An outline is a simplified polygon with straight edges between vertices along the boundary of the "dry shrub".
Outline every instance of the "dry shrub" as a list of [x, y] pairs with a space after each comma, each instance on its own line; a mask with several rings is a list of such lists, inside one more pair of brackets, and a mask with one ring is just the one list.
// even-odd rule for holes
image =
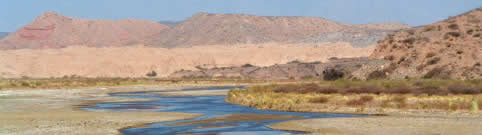
[[350, 100], [346, 103], [346, 105], [351, 106], [363, 106], [368, 102], [374, 101], [372, 100], [375, 99], [371, 96], [362, 96], [358, 99], [354, 99]]
[[412, 93], [411, 89], [407, 87], [396, 87], [398, 88], [393, 88], [386, 92], [393, 94], [405, 94]]
[[481, 93], [481, 91], [477, 89], [470, 86], [465, 85], [461, 84], [452, 84], [447, 87], [448, 91], [449, 91], [453, 94], [477, 94]]
[[456, 30], [460, 27], [456, 24], [451, 24], [447, 27], [453, 30]]
[[426, 58], [430, 58], [436, 55], [436, 54], [432, 52], [428, 52], [430, 53], [427, 53]]
[[313, 93], [317, 92], [322, 88], [319, 85], [315, 84], [311, 83], [313, 84], [308, 84], [300, 86], [300, 89], [299, 87], [298, 92], [304, 94], [309, 93]]
[[408, 38], [402, 41], [403, 43], [408, 44], [414, 44], [417, 39], [412, 37]]
[[435, 68], [433, 69], [424, 75], [423, 78], [428, 79], [433, 78], [448, 79], [450, 78], [450, 75], [449, 74], [451, 73], [445, 72], [443, 68]]
[[344, 90], [343, 89], [343, 93], [354, 93], [359, 94], [363, 93], [378, 94], [382, 93], [383, 91], [382, 89], [375, 85], [365, 84], [366, 85], [362, 85], [356, 88], [348, 88]]
[[406, 101], [406, 97], [404, 96], [396, 96], [394, 97], [383, 101], [381, 106], [384, 107], [401, 108], [405, 108], [407, 106]]
[[434, 58], [427, 62], [427, 65], [433, 65], [438, 63], [441, 59], [439, 57], [435, 57], [437, 58]]
[[445, 36], [446, 38], [450, 36], [455, 37], [460, 37], [461, 35], [461, 33], [457, 32], [447, 32]]
[[379, 79], [385, 79], [387, 77], [385, 73], [386, 72], [380, 71], [376, 70], [378, 71], [374, 71], [369, 74], [367, 78], [368, 80]]
[[284, 93], [297, 92], [300, 87], [296, 85], [288, 84], [290, 85], [283, 85], [278, 87], [272, 90], [275, 92], [282, 93]]
[[448, 90], [442, 89], [439, 87], [430, 86], [426, 86], [421, 88], [416, 89], [416, 91], [412, 93], [419, 94], [428, 94], [429, 96], [434, 95], [446, 95], [450, 92], [446, 91]]
[[310, 102], [313, 103], [326, 103], [330, 100], [326, 97], [319, 96], [321, 97], [316, 97], [311, 99]]
[[476, 33], [478, 34], [474, 34], [473, 37], [480, 37], [480, 33]]
[[327, 94], [339, 93], [339, 91], [338, 90], [333, 88], [324, 87], [322, 88], [316, 92], [320, 93]]
[[324, 80], [328, 80], [331, 81], [340, 79], [344, 77], [344, 73], [343, 72], [332, 68], [333, 69], [328, 69], [324, 71], [323, 72], [323, 78]]

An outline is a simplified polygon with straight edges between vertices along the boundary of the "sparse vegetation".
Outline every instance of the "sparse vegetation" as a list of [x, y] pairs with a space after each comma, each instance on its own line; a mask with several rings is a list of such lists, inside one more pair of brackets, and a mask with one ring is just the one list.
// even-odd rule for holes
[[243, 67], [254, 67], [254, 65], [247, 63], [249, 64], [245, 64], [241, 66]]
[[452, 24], [448, 25], [448, 27], [449, 28], [453, 30], [456, 30], [460, 27], [456, 24]]
[[410, 44], [414, 44], [416, 40], [417, 39], [413, 37], [409, 37], [411, 38], [408, 38], [402, 41], [403, 43]]
[[287, 63], [288, 64], [298, 64], [302, 63], [302, 62], [298, 60], [294, 60]]
[[449, 77], [449, 76], [448, 72], [444, 71], [443, 68], [435, 68], [426, 73], [423, 77], [424, 78], [428, 79], [433, 78], [448, 79]]
[[157, 76], [157, 72], [153, 71], [150, 72], [145, 75], [148, 77], [156, 77]]
[[438, 63], [441, 59], [439, 57], [435, 57], [437, 58], [434, 58], [428, 61], [427, 64], [428, 65], [433, 65]]
[[331, 81], [343, 78], [344, 77], [344, 73], [333, 68], [329, 69], [328, 69], [324, 71], [323, 72], [323, 79], [325, 80], [329, 80]]
[[426, 54], [426, 58], [430, 58], [435, 56], [436, 54], [432, 52], [430, 52]]
[[396, 58], [392, 55], [388, 56], [387, 56], [383, 59], [387, 60], [392, 61]]
[[91, 78], [77, 77], [75, 78], [41, 78], [39, 79], [35, 78], [13, 79], [0, 79], [0, 90], [7, 89], [21, 89], [25, 88], [32, 89], [60, 88], [70, 88], [93, 87], [103, 87], [120, 86], [143, 85], [166, 85], [170, 84], [197, 83], [213, 84], [234, 83], [262, 83], [267, 81], [265, 80], [247, 80], [227, 78], [225, 79], [216, 79], [200, 78], [184, 79], [180, 80], [174, 79], [148, 78]]
[[466, 33], [470, 35], [472, 35], [474, 31], [475, 30], [471, 29], [466, 32]]
[[386, 72], [381, 71], [377, 71], [379, 70], [371, 72], [368, 76], [367, 79], [371, 80], [376, 79], [385, 79], [387, 77], [385, 73]]
[[[246, 90], [232, 90], [228, 95], [227, 101], [234, 103], [245, 105], [262, 109], [270, 109], [292, 111], [303, 111], [326, 112], [335, 111], [344, 108], [359, 108], [352, 113], [361, 112], [368, 108], [374, 109], [379, 108], [431, 110], [460, 111], [470, 111], [479, 108], [482, 101], [482, 80], [465, 80], [467, 81], [458, 80], [420, 79], [422, 80], [377, 80], [363, 81], [349, 80], [323, 81], [319, 83], [279, 85], [257, 86], [251, 87]], [[316, 106], [317, 103], [324, 106]], [[334, 108], [338, 108], [335, 110], [330, 110]]]
[[316, 97], [311, 99], [310, 102], [313, 103], [325, 103], [329, 101], [330, 100], [326, 97], [322, 96], [318, 97]]
[[457, 50], [456, 53], [459, 54], [463, 54], [463, 51], [461, 50]]
[[473, 37], [480, 37], [480, 33], [476, 33], [478, 34], [474, 34]]
[[371, 96], [362, 96], [358, 99], [354, 99], [350, 100], [346, 103], [348, 106], [363, 106], [368, 102], [372, 101], [374, 98]]
[[451, 37], [455, 37], [456, 38], [461, 36], [461, 33], [457, 32], [447, 32], [446, 35], [446, 37], [451, 36]]

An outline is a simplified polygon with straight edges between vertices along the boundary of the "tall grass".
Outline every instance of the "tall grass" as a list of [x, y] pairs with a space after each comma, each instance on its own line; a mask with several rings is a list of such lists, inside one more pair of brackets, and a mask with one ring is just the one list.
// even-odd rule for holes
[[254, 107], [261, 109], [292, 111], [333, 112], [352, 113], [357, 113], [344, 108], [360, 108], [357, 110], [363, 110], [369, 108], [382, 110], [386, 108], [390, 109], [407, 110], [405, 109], [428, 110], [455, 111], [479, 111], [482, 103], [482, 95], [481, 91], [482, 85], [481, 80], [450, 80], [423, 79], [419, 80], [371, 80], [367, 81], [345, 80], [340, 80], [329, 82], [324, 81], [317, 83], [306, 83], [278, 85], [256, 86], [251, 87], [246, 90], [231, 90], [226, 100], [229, 102]]
[[232, 83], [261, 83], [267, 81], [261, 80], [250, 80], [228, 79], [190, 79], [174, 80], [170, 79], [148, 78], [93, 78], [71, 77], [66, 77], [62, 78], [50, 78], [36, 79], [32, 78], [14, 79], [0, 79], [0, 90], [5, 89], [28, 88], [34, 89], [49, 88], [63, 88], [86, 87], [116, 86], [135, 85], [160, 85], [171, 84], [190, 83], [197, 84], [195, 83], [205, 84], [209, 84], [213, 83], [217, 84]]

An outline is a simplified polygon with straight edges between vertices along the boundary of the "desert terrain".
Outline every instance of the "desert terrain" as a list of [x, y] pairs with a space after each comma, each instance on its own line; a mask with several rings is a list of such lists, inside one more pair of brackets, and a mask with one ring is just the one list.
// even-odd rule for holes
[[263, 16], [240, 14], [229, 14], [197, 13], [182, 21], [153, 21], [133, 19], [109, 20], [73, 18], [49, 11], [41, 14], [30, 23], [0, 38], [0, 134], [209, 134], [225, 133], [242, 134], [246, 133], [271, 134], [421, 134], [446, 134], [475, 135], [482, 134], [482, 73], [481, 69], [482, 47], [481, 32], [482, 8], [477, 8], [466, 13], [426, 25], [414, 27], [398, 22], [355, 24], [332, 21], [321, 17]]
[[105, 48], [80, 47], [76, 46], [59, 49], [43, 49], [39, 50], [33, 49], [5, 50], [0, 51], [0, 77], [5, 78], [19, 78], [23, 76], [37, 78], [61, 77], [75, 75], [85, 77], [146, 77], [147, 72], [156, 71], [159, 77], [165, 77], [174, 72], [180, 70], [197, 70], [196, 66], [200, 66], [206, 68], [220, 67], [239, 66], [246, 64], [250, 64], [260, 66], [267, 66], [277, 64], [283, 64], [294, 60], [307, 61], [326, 61], [331, 57], [340, 57], [338, 58], [368, 56], [373, 48], [354, 48], [347, 44], [341, 43], [328, 45], [322, 44], [309, 46], [268, 44], [258, 45], [216, 46], [203, 46], [188, 48], [156, 48], [140, 46]]

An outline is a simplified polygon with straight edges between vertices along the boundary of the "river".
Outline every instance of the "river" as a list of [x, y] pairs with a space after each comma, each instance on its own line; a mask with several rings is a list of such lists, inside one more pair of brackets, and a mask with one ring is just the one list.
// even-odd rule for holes
[[[227, 135], [268, 135], [291, 134], [298, 134], [301, 132], [275, 130], [267, 127], [267, 125], [292, 120], [318, 118], [343, 117], [359, 117], [359, 115], [338, 114], [318, 113], [287, 112], [259, 110], [254, 108], [232, 104], [225, 102], [226, 96], [165, 96], [153, 93], [168, 92], [171, 90], [160, 90], [158, 91], [128, 92], [118, 93], [111, 93], [110, 96], [116, 96], [134, 98], [154, 99], [154, 101], [144, 102], [107, 103], [99, 103], [97, 106], [84, 108], [85, 110], [98, 111], [106, 110], [111, 111], [151, 111], [174, 112], [195, 113], [204, 114], [204, 116], [194, 119], [157, 123], [149, 124], [144, 127], [125, 129], [120, 132], [127, 135], [160, 135], [183, 134], [193, 134], [210, 135], [214, 134]], [[183, 91], [212, 90], [223, 90], [235, 88], [244, 88], [242, 87], [210, 87], [208, 88], [195, 88], [183, 89]]]

